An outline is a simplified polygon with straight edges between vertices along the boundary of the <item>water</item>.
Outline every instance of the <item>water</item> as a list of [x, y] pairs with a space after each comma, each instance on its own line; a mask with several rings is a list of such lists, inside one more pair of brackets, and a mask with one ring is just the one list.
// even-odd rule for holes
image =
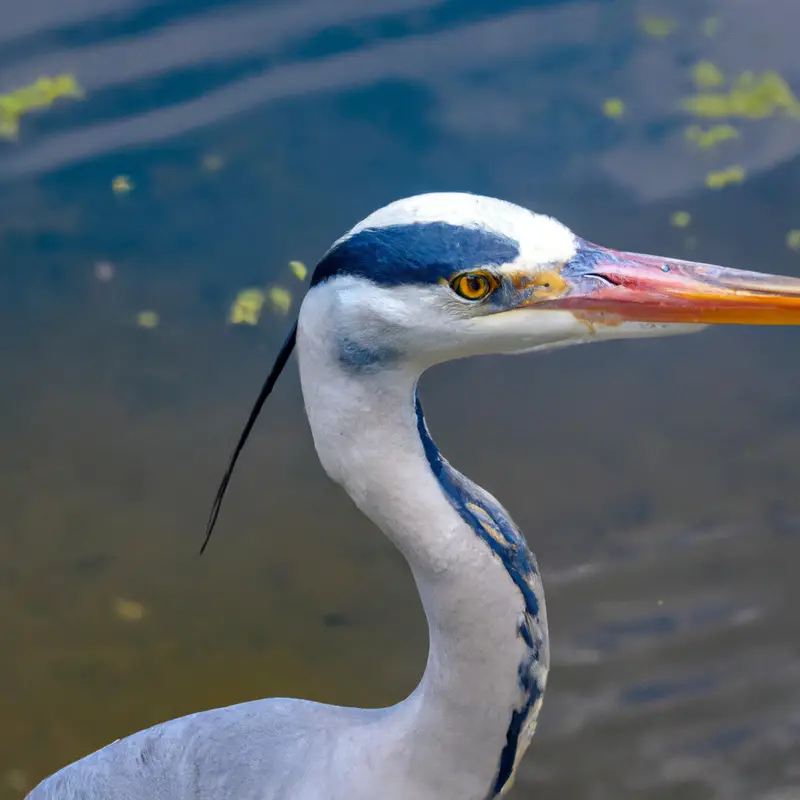
[[[15, 798], [48, 772], [123, 734], [193, 710], [266, 695], [293, 695], [360, 706], [396, 702], [413, 687], [425, 663], [423, 616], [404, 562], [324, 476], [314, 456], [292, 365], [243, 460], [210, 553], [196, 558], [209, 502], [237, 431], [303, 294], [288, 261], [314, 262], [331, 241], [372, 209], [394, 198], [424, 190], [459, 189], [492, 194], [548, 211], [590, 239], [615, 246], [797, 275], [800, 265], [790, 232], [800, 227], [797, 107], [774, 92], [744, 108], [754, 118], [698, 119], [682, 107], [701, 59], [718, 66], [729, 83], [717, 89], [713, 70], [696, 74], [709, 92], [727, 92], [743, 71], [774, 71], [800, 93], [795, 34], [800, 10], [792, 0], [687, 0], [457, 3], [431, 0], [253, 2], [106, 0], [6, 2], [0, 30], [0, 84], [2, 129], [18, 123], [18, 140], [0, 141], [0, 302], [2, 527], [0, 531], [0, 799]], [[800, 797], [800, 643], [793, 614], [799, 603], [800, 509], [796, 491], [800, 430], [795, 330], [726, 329], [685, 339], [611, 344], [541, 357], [477, 360], [439, 368], [422, 382], [432, 429], [449, 459], [501, 497], [524, 529], [543, 566], [553, 638], [553, 670], [538, 732], [511, 796], [588, 800]], [[275, 286], [292, 295], [288, 316], [268, 301], [257, 326], [228, 324], [231, 303], [246, 288]], [[86, 93], [19, 116], [19, 88], [67, 75]], [[739, 136], [701, 149], [685, 128], [731, 124]], [[734, 183], [711, 191], [705, 176], [722, 171]], [[677, 210], [692, 215], [687, 227], [670, 224]]]

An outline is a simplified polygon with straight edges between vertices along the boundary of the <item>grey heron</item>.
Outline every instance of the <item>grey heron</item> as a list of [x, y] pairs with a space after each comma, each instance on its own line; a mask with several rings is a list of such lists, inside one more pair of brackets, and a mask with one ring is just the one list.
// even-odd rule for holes
[[237, 458], [263, 404], [296, 345], [304, 403], [318, 457], [330, 478], [342, 486], [357, 506], [401, 551], [412, 571], [429, 624], [429, 653], [422, 680], [408, 697], [392, 707], [377, 709], [346, 708], [294, 699], [262, 699], [184, 716], [120, 739], [53, 774], [29, 793], [30, 800], [484, 800], [505, 794], [535, 731], [550, 666], [544, 592], [536, 560], [521, 533], [495, 498], [453, 468], [439, 452], [429, 433], [417, 394], [417, 381], [424, 370], [441, 362], [481, 354], [512, 354], [586, 342], [693, 332], [710, 323], [800, 324], [800, 280], [608, 249], [581, 239], [556, 220], [501, 200], [463, 193], [433, 193], [399, 200], [371, 214], [334, 243], [316, 267], [297, 320], [264, 385], [233, 454], [213, 506], [205, 546]]

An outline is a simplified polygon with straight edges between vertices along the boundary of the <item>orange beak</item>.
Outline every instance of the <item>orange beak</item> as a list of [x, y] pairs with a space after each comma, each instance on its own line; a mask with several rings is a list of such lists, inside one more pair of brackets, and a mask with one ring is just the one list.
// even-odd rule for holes
[[576, 256], [560, 270], [562, 291], [556, 296], [542, 297], [537, 303], [535, 290], [530, 303], [542, 308], [576, 309], [586, 312], [601, 312], [626, 321], [670, 323], [780, 325], [800, 325], [800, 279], [739, 270], [681, 260], [609, 250], [583, 241]]

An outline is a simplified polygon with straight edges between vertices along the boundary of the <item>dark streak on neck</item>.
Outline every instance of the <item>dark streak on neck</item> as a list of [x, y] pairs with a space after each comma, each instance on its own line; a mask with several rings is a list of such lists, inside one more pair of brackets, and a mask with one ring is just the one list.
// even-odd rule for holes
[[503, 508], [489, 497], [472, 482], [452, 468], [439, 451], [428, 430], [419, 399], [415, 392], [415, 402], [418, 430], [427, 461], [453, 508], [500, 561], [522, 596], [526, 612], [517, 632], [529, 649], [529, 654], [519, 665], [517, 679], [525, 700], [520, 708], [513, 710], [507, 731], [506, 743], [501, 753], [497, 774], [489, 798], [498, 797], [513, 775], [520, 740], [525, 724], [545, 689], [536, 676], [536, 668], [541, 659], [545, 636], [535, 637], [532, 622], [539, 623], [540, 599], [535, 592], [532, 579], [538, 572], [537, 564], [524, 539]]

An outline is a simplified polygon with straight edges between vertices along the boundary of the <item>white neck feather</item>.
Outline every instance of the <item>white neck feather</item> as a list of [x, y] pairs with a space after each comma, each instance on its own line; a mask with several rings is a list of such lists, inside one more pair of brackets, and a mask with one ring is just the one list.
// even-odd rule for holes
[[309, 293], [301, 313], [297, 340], [303, 396], [317, 452], [325, 471], [346, 490], [358, 507], [395, 543], [410, 564], [429, 624], [430, 648], [426, 670], [418, 688], [357, 743], [358, 751], [373, 765], [381, 764], [383, 786], [407, 787], [405, 796], [484, 800], [498, 795], [494, 789], [514, 712], [524, 707], [527, 699], [520, 685], [521, 669], [533, 669], [541, 687], [513, 753], [515, 765], [532, 736], [548, 665], [546, 617], [538, 574], [532, 578], [541, 606], [532, 628], [537, 647], [536, 663], [531, 666], [530, 649], [519, 633], [526, 607], [521, 592], [502, 562], [454, 508], [428, 462], [420, 436], [414, 401], [418, 371], [408, 364], [395, 369], [353, 373], [342, 367], [334, 356], [323, 293]]

